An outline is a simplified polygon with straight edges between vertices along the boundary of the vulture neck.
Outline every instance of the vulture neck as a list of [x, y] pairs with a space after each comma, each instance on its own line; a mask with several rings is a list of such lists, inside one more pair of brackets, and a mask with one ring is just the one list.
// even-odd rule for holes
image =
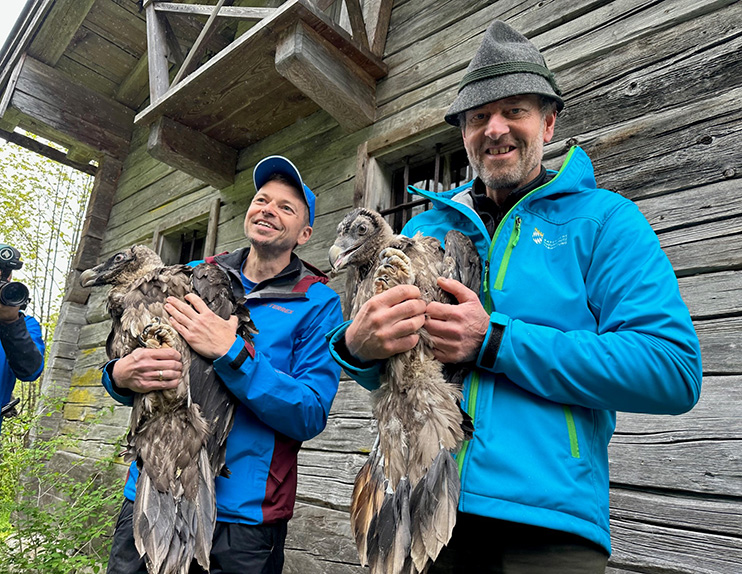
[[289, 251], [277, 256], [273, 253], [269, 256], [262, 254], [252, 246], [249, 251], [242, 268], [242, 272], [246, 278], [253, 282], [258, 283], [275, 276], [283, 270], [291, 261], [291, 251]]

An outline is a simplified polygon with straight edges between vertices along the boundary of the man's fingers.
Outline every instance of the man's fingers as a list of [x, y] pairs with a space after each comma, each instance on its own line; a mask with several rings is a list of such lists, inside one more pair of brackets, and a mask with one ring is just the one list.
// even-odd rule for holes
[[460, 282], [449, 278], [439, 277], [437, 282], [442, 289], [454, 296], [459, 303], [462, 303], [473, 300], [478, 300], [478, 294], [475, 293]]

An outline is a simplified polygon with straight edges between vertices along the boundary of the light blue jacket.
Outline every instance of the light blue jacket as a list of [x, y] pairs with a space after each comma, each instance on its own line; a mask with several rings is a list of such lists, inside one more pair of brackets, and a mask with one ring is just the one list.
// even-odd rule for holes
[[[573, 147], [559, 172], [547, 183], [527, 194], [504, 217], [491, 240], [468, 194], [473, 182], [446, 193], [415, 192], [431, 199], [434, 208], [413, 218], [402, 231], [410, 237], [419, 231], [441, 239], [453, 227], [473, 238], [485, 265], [480, 298], [492, 321], [474, 370], [464, 384], [465, 408], [474, 420], [475, 434], [457, 456], [462, 482], [459, 509], [464, 512], [570, 532], [596, 542], [610, 552], [608, 446], [615, 427], [615, 411], [675, 414], [686, 412], [699, 400], [702, 370], [699, 343], [672, 268], [648, 222], [631, 201], [609, 191], [597, 189], [590, 160], [580, 148]], [[378, 386], [378, 364], [364, 369], [345, 363], [334, 349], [348, 323], [331, 332], [332, 353], [349, 374], [368, 389]]]

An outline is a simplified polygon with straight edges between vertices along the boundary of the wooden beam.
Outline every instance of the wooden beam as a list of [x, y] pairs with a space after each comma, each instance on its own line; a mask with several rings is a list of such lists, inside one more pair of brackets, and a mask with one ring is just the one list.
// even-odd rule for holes
[[78, 31], [96, 0], [57, 0], [52, 6], [39, 31], [32, 42], [28, 51], [30, 56], [50, 66], [55, 66]]
[[199, 132], [166, 117], [161, 117], [151, 125], [148, 146], [148, 151], [152, 157], [200, 180], [218, 189], [226, 187], [234, 183], [237, 158], [237, 151]]
[[39, 141], [15, 132], [10, 132], [0, 129], [0, 138], [41, 155], [62, 164], [94, 176], [97, 171], [97, 167], [88, 163], [82, 163], [69, 158], [65, 153], [42, 143]]
[[332, 5], [336, 0], [314, 0], [315, 5], [320, 11], [324, 11]]
[[137, 109], [143, 102], [147, 98], [141, 94], [147, 90], [148, 74], [149, 67], [148, 64], [149, 58], [146, 52], [139, 60], [127, 77], [120, 84], [114, 96], [116, 100], [133, 109]]
[[[274, 8], [252, 7], [235, 7], [223, 6], [218, 12], [216, 16], [221, 17], [232, 18], [251, 21], [258, 21], [271, 16], [277, 10]], [[187, 15], [193, 15], [208, 16], [212, 14], [214, 10], [214, 6], [210, 5], [195, 5], [166, 2], [157, 2], [154, 7], [157, 11]]]
[[350, 131], [355, 131], [373, 123], [375, 111], [375, 82], [373, 78], [333, 46], [327, 42], [315, 31], [301, 21], [286, 32], [278, 42], [276, 48], [276, 68], [280, 74], [290, 81], [307, 96], [333, 116], [341, 126]]
[[18, 78], [15, 89], [10, 97], [10, 105], [34, 121], [64, 135], [67, 140], [71, 140], [68, 147], [76, 142], [114, 157], [122, 158], [127, 155], [133, 127], [134, 112], [125, 106], [84, 86], [75, 83], [63, 73], [27, 56]]
[[218, 0], [217, 4], [212, 8], [212, 12], [202, 30], [177, 73], [171, 85], [177, 84], [180, 80], [191, 72], [198, 64], [199, 60], [203, 54], [204, 50], [209, 38], [215, 33], [216, 29], [214, 25], [216, 21], [216, 17], [226, 0]]
[[364, 49], [369, 49], [369, 42], [360, 0], [345, 0], [352, 32], [353, 39], [357, 41]]
[[165, 29], [155, 9], [154, 5], [151, 1], [145, 8], [145, 12], [147, 28], [147, 44], [150, 102], [154, 103], [166, 93], [169, 87], [169, 78], [168, 74], [169, 68], [167, 42]]
[[10, 99], [15, 89], [16, 84], [27, 56], [24, 52], [19, 59], [12, 72], [9, 79], [4, 93], [3, 94], [2, 100], [0, 100], [0, 118], [4, 117], [10, 103]]
[[363, 7], [364, 13], [364, 18], [368, 35], [369, 44], [371, 52], [377, 56], [381, 57], [384, 51], [394, 0], [366, 0]]

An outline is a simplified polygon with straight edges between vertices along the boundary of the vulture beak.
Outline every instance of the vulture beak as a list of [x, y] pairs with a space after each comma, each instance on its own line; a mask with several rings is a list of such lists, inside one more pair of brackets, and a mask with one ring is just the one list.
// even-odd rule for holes
[[96, 268], [88, 269], [82, 272], [80, 279], [80, 283], [82, 287], [91, 287], [95, 285], [98, 275], [96, 271], [97, 267]]
[[342, 267], [344, 263], [343, 259], [341, 257], [343, 253], [342, 252], [341, 248], [334, 244], [329, 250], [329, 262], [333, 273], [337, 273]]

